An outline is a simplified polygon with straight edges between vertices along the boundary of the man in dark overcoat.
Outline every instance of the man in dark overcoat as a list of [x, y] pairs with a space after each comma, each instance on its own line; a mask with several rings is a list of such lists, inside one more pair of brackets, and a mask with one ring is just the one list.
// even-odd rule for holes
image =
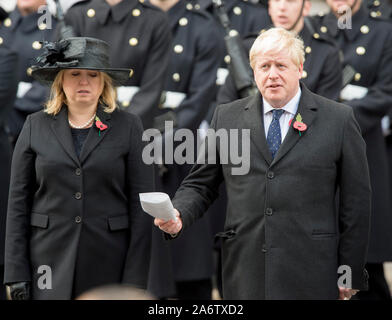
[[[238, 165], [225, 156], [231, 153], [236, 141], [231, 141], [226, 145], [208, 139], [205, 149], [207, 161], [215, 155], [217, 160], [196, 164], [177, 192], [173, 200], [179, 219], [167, 221], [155, 219], [154, 223], [165, 232], [168, 239], [181, 236], [181, 229], [185, 229], [203, 214], [216, 197], [219, 184], [224, 180], [227, 188], [228, 204], [222, 248], [223, 274], [223, 299], [348, 299], [359, 290], [367, 289], [367, 275], [365, 266], [369, 227], [371, 192], [364, 142], [351, 108], [312, 93], [299, 81], [302, 75], [304, 55], [303, 42], [291, 33], [281, 28], [274, 28], [260, 35], [251, 49], [250, 60], [260, 94], [217, 107], [211, 127], [221, 132], [239, 129], [243, 137], [237, 149], [249, 154], [249, 161], [244, 161], [243, 165], [248, 164], [248, 170], [238, 172]], [[339, 190], [340, 207], [336, 208], [336, 196]]]

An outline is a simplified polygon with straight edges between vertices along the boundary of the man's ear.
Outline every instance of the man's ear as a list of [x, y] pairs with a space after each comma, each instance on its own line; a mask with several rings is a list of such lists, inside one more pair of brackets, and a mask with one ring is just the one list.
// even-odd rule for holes
[[299, 79], [303, 78], [302, 77], [303, 69], [303, 64], [300, 64], [299, 69]]
[[303, 10], [302, 14], [304, 18], [305, 17], [309, 15], [311, 8], [311, 1], [307, 0], [303, 0], [305, 1]]

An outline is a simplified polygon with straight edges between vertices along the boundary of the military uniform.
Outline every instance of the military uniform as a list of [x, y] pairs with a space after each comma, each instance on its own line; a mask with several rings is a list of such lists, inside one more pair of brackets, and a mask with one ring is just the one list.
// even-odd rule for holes
[[[180, 0], [171, 8], [167, 12], [173, 37], [170, 53], [169, 66], [164, 89], [166, 98], [160, 110], [161, 115], [170, 112], [174, 113], [176, 128], [184, 128], [191, 129], [196, 143], [197, 129], [207, 113], [209, 106], [215, 97], [216, 73], [224, 51], [224, 46], [216, 27], [215, 21], [207, 13], [194, 9], [184, 1]], [[150, 279], [150, 291], [158, 297], [166, 297], [174, 295], [181, 299], [211, 299], [211, 278], [213, 271], [212, 240], [208, 217], [205, 217], [183, 232], [181, 240], [168, 243], [164, 241], [159, 229], [154, 230]], [[175, 164], [165, 164], [168, 170], [159, 181], [158, 190], [168, 193], [172, 197], [192, 166], [188, 164]], [[161, 250], [167, 250], [166, 257], [162, 254]], [[170, 262], [164, 262], [167, 258], [171, 258]]]
[[162, 90], [169, 52], [170, 39], [170, 32], [166, 18], [163, 12], [142, 0], [124, 0], [115, 6], [111, 6], [104, 0], [92, 0], [78, 3], [68, 10], [65, 21], [73, 27], [77, 36], [87, 36], [101, 39], [109, 43], [111, 49], [110, 56], [111, 64], [114, 68], [119, 67], [132, 69], [129, 80], [125, 87], [118, 89], [118, 98], [122, 106], [127, 110], [141, 117], [145, 129], [151, 127], [158, 108]]
[[3, 46], [0, 46], [0, 99], [1, 103], [0, 110], [0, 188], [0, 300], [5, 300], [5, 288], [3, 284], [4, 264], [4, 250], [8, 194], [11, 159], [11, 145], [5, 130], [5, 124], [7, 121], [8, 115], [12, 109], [14, 102], [17, 87], [16, 74], [13, 72], [17, 65], [17, 53]]
[[[267, 11], [264, 7], [255, 4], [249, 1], [243, 0], [224, 0], [224, 7], [230, 22], [230, 28], [238, 32], [243, 37], [254, 33], [258, 33], [267, 25], [269, 18]], [[214, 16], [217, 24], [218, 24], [222, 39], [224, 39], [225, 31], [219, 21], [216, 10], [211, 0], [196, 0], [194, 5], [196, 9], [208, 12]], [[221, 65], [217, 75], [217, 85], [223, 85], [228, 74], [228, 65], [230, 62], [230, 57], [226, 52], [221, 63]], [[209, 118], [211, 118], [213, 110], [212, 111]]]
[[[298, 35], [303, 39], [305, 48], [305, 59], [302, 77], [302, 81], [311, 91], [320, 95], [334, 100], [338, 100], [342, 84], [342, 75], [341, 64], [339, 58], [339, 51], [337, 47], [317, 32], [312, 32], [306, 24]], [[241, 98], [235, 86], [233, 78], [230, 75], [226, 80], [225, 84], [218, 93], [218, 97], [217, 101], [219, 104], [231, 102], [237, 99]], [[251, 47], [259, 34], [254, 34], [247, 37], [244, 41], [244, 46], [248, 56]]]
[[331, 13], [323, 17], [316, 17], [320, 32], [324, 32], [333, 38], [341, 49], [344, 55], [344, 65], [351, 65], [355, 71], [354, 80], [341, 93], [342, 100], [353, 108], [357, 120], [361, 127], [363, 137], [367, 144], [367, 155], [370, 173], [372, 190], [372, 209], [370, 239], [368, 254], [369, 288], [369, 293], [360, 293], [359, 298], [363, 294], [379, 298], [387, 298], [389, 294], [384, 277], [382, 267], [383, 262], [392, 260], [392, 217], [390, 191], [390, 185], [388, 179], [388, 167], [385, 142], [382, 131], [381, 120], [391, 110], [392, 104], [392, 25], [388, 22], [373, 16], [363, 2], [361, 8], [352, 16], [352, 29], [339, 29], [336, 17]]
[[49, 41], [53, 40], [54, 30], [57, 21], [53, 18], [51, 20], [51, 29], [47, 28], [48, 21], [44, 21], [38, 27], [37, 23], [43, 14], [35, 13], [23, 17], [16, 7], [3, 22], [0, 27], [0, 46], [5, 46], [18, 53], [18, 64], [16, 70], [18, 85], [17, 98], [10, 116], [8, 123], [11, 133], [15, 140], [19, 134], [26, 118], [28, 114], [35, 112], [41, 109], [48, 96], [49, 90], [32, 79], [30, 66], [34, 63], [34, 59], [42, 53], [42, 46], [41, 41]]

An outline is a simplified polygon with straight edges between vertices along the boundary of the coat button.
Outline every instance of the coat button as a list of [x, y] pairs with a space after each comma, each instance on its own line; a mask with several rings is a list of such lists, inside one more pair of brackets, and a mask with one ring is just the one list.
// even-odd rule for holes
[[270, 171], [267, 173], [267, 177], [270, 179], [273, 179], [274, 177], [274, 172]]
[[38, 41], [34, 41], [32, 44], [33, 49], [38, 50], [40, 50], [42, 48], [42, 44]]
[[90, 9], [87, 11], [87, 15], [89, 18], [93, 18], [95, 15], [95, 10], [94, 9]]
[[237, 7], [234, 7], [233, 11], [235, 15], [241, 15], [242, 13], [242, 9], [240, 7], [236, 6]]
[[138, 39], [134, 37], [130, 38], [129, 42], [130, 46], [136, 46], [138, 43]]
[[77, 223], [81, 223], [82, 219], [80, 216], [76, 216], [75, 218], [75, 222]]
[[302, 78], [304, 79], [307, 78], [307, 71], [303, 70], [302, 74]]
[[75, 193], [75, 199], [79, 200], [80, 199], [82, 198], [82, 194], [80, 192], [76, 192], [78, 193]]
[[80, 170], [82, 169], [78, 168], [75, 170], [75, 174], [78, 176], [80, 176], [82, 171]]
[[262, 247], [262, 252], [265, 253], [267, 252], [266, 246], [264, 243]]
[[140, 16], [141, 12], [139, 9], [135, 9], [132, 11], [132, 15], [135, 17], [136, 17]]
[[272, 216], [273, 212], [273, 209], [271, 208], [267, 208], [265, 212], [266, 215], [271, 216]]
[[184, 17], [179, 20], [179, 25], [182, 26], [186, 26], [188, 23], [188, 19]]
[[2, 39], [4, 38], [0, 37], [0, 45], [2, 45], [4, 40]]
[[305, 50], [306, 53], [309, 54], [310, 54], [312, 50], [310, 46], [307, 46]]
[[6, 18], [3, 23], [5, 27], [10, 27], [12, 24], [12, 20], [10, 18]]

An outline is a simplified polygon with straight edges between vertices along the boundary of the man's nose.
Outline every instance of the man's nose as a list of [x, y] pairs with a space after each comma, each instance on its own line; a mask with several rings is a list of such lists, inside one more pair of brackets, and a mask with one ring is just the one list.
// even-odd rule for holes
[[278, 3], [278, 10], [281, 11], [285, 11], [287, 7], [287, 5], [286, 0], [279, 0]]
[[276, 66], [272, 65], [270, 69], [269, 76], [270, 79], [276, 79], [278, 77], [279, 73], [279, 72]]

